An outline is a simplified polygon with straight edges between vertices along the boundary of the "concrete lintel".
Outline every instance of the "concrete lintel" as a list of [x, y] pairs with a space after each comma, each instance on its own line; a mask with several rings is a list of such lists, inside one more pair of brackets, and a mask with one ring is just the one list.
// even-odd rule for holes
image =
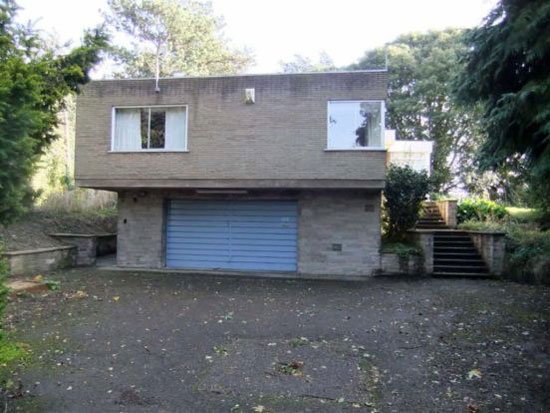
[[165, 189], [178, 189], [182, 188], [193, 189], [313, 189], [383, 189], [385, 185], [385, 180], [340, 179], [191, 179], [189, 180], [181, 179], [88, 179], [76, 178], [77, 185], [81, 187], [102, 189], [109, 190], [118, 190], [127, 188], [138, 189], [150, 189], [154, 188]]

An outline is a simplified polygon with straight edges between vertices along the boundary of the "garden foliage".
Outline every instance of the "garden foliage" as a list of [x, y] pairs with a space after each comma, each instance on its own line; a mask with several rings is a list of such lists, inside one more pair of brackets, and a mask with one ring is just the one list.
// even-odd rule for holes
[[79, 91], [79, 87], [87, 82], [89, 70], [100, 60], [99, 54], [107, 45], [107, 36], [99, 29], [85, 33], [82, 45], [63, 55], [56, 55], [32, 29], [20, 26], [14, 21], [17, 9], [16, 3], [12, 0], [0, 0], [0, 224], [7, 224], [19, 215], [32, 198], [30, 180], [39, 157], [57, 137], [55, 129], [59, 121], [58, 113], [64, 106], [66, 96]]
[[394, 241], [403, 240], [407, 230], [412, 228], [418, 220], [421, 206], [431, 188], [431, 181], [426, 171], [418, 172], [407, 166], [390, 165], [388, 171], [384, 193], [384, 199], [386, 234], [387, 239]]
[[479, 221], [483, 222], [490, 221], [501, 221], [506, 218], [507, 214], [506, 208], [502, 205], [495, 202], [481, 199], [465, 199], [457, 205], [457, 219], [459, 224], [468, 221]]

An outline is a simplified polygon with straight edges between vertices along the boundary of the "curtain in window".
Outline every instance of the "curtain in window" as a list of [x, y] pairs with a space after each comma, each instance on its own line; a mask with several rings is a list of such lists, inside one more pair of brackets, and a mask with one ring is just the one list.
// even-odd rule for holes
[[166, 108], [166, 121], [165, 150], [186, 150], [186, 107], [178, 107], [176, 108]]
[[140, 122], [141, 118], [140, 109], [115, 109], [115, 132], [113, 150], [118, 151], [132, 151], [141, 149], [141, 139]]

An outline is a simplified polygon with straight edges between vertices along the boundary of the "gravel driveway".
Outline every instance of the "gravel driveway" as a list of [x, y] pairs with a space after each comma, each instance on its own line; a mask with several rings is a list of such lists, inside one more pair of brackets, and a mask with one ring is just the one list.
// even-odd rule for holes
[[23, 397], [9, 399], [8, 411], [45, 412], [343, 412], [542, 412], [550, 409], [550, 289], [489, 280], [377, 278], [361, 283], [251, 279], [192, 275], [110, 272], [92, 268], [65, 271], [49, 277], [61, 282], [59, 290], [42, 295], [16, 297], [8, 307], [7, 326], [19, 340], [28, 343], [33, 355], [25, 366], [17, 366], [11, 370], [15, 382], [21, 381]]

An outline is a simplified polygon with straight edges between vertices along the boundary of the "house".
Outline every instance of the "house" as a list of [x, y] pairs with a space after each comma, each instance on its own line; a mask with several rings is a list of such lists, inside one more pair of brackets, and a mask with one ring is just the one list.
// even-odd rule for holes
[[396, 135], [395, 130], [385, 130], [385, 146], [387, 150], [387, 160], [388, 164], [394, 164], [402, 166], [407, 165], [418, 172], [425, 170], [430, 176], [432, 167], [432, 163], [433, 141], [396, 140]]
[[117, 265], [122, 267], [231, 270], [264, 272], [285, 271], [298, 274], [371, 275], [380, 267], [380, 209], [381, 191], [385, 184], [386, 152], [384, 141], [384, 114], [387, 74], [384, 70], [351, 72], [195, 77], [161, 79], [158, 92], [153, 79], [92, 81], [84, 89], [77, 102], [76, 163], [76, 183], [82, 187], [116, 191], [119, 197]]

